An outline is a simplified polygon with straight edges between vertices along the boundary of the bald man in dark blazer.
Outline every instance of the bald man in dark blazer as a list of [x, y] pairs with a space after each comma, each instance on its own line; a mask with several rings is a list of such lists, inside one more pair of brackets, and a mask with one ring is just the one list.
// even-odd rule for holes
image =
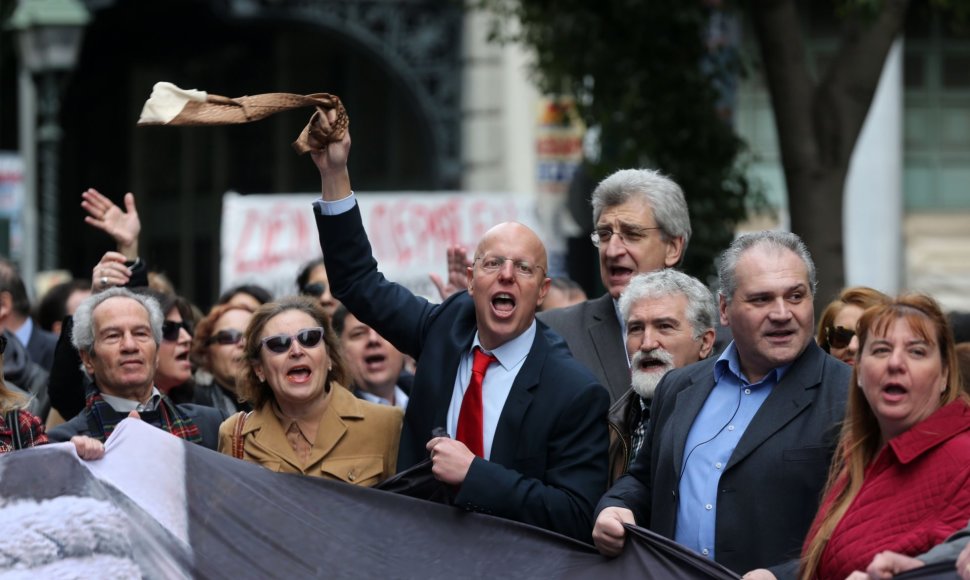
[[[571, 357], [560, 337], [535, 320], [535, 311], [548, 289], [545, 250], [535, 233], [520, 224], [508, 223], [495, 226], [483, 237], [467, 275], [468, 287], [437, 306], [384, 278], [377, 268], [345, 166], [350, 146], [349, 137], [312, 154], [322, 178], [322, 199], [313, 204], [332, 293], [359, 319], [417, 361], [414, 385], [405, 416], [397, 468], [403, 470], [430, 456], [436, 478], [457, 488], [456, 506], [534, 525], [589, 542], [593, 507], [606, 488], [609, 395], [590, 373]], [[457, 405], [464, 406], [475, 346], [497, 357], [485, 374], [482, 397], [485, 401], [482, 454], [473, 453], [465, 442], [456, 439]], [[435, 428], [445, 428], [452, 437], [433, 435]]]

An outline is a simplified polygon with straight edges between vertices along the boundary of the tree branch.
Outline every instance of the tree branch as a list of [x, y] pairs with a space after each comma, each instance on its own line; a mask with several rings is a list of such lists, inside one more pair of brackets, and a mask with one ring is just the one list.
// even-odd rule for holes
[[812, 140], [805, 137], [813, 134], [811, 114], [815, 84], [809, 73], [803, 37], [794, 0], [753, 0], [748, 11], [753, 24], [760, 49], [768, 91], [771, 97], [781, 154], [789, 184], [795, 174], [812, 171], [818, 161], [818, 145]]

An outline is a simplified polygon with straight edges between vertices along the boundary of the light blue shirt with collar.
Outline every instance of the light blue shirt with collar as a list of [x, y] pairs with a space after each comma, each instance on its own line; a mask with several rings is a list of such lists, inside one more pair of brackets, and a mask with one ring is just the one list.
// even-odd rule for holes
[[405, 411], [409, 400], [408, 396], [399, 386], [395, 385], [394, 388], [394, 400], [393, 402], [387, 399], [364, 390], [360, 389], [358, 392], [361, 398], [370, 402], [390, 406], [395, 406]]
[[447, 415], [447, 424], [449, 435], [455, 439], [457, 432], [457, 425], [463, 398], [471, 378], [475, 347], [481, 347], [484, 352], [494, 355], [498, 360], [487, 368], [482, 386], [483, 408], [483, 443], [484, 459], [489, 459], [498, 421], [515, 379], [533, 345], [538, 328], [534, 319], [529, 328], [517, 337], [490, 351], [481, 346], [478, 332], [476, 332], [471, 348], [463, 355], [457, 373], [452, 396]]
[[14, 333], [19, 342], [25, 347], [27, 346], [33, 331], [33, 322], [31, 317], [26, 317], [25, 321]]
[[791, 364], [774, 369], [758, 382], [751, 385], [741, 370], [736, 344], [732, 341], [714, 364], [714, 377], [715, 385], [693, 423], [687, 437], [678, 493], [679, 500], [675, 536], [675, 541], [711, 559], [715, 558], [715, 529], [719, 480], [743, 434], [774, 387], [782, 378]]

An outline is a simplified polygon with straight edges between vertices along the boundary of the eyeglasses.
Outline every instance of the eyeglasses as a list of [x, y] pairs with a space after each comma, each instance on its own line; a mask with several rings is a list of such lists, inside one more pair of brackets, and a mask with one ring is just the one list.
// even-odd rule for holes
[[173, 342], [178, 340], [180, 332], [180, 329], [184, 328], [191, 337], [193, 333], [192, 327], [184, 321], [180, 322], [169, 320], [164, 320], [162, 327], [162, 336], [164, 340]]
[[837, 327], [829, 327], [826, 334], [829, 345], [836, 348], [847, 348], [855, 334], [856, 334], [854, 330], [839, 326]]
[[301, 294], [314, 297], [319, 297], [327, 291], [327, 285], [323, 283], [318, 282], [305, 285], [301, 290]]
[[205, 341], [205, 345], [211, 345], [217, 343], [221, 345], [234, 345], [239, 343], [243, 338], [243, 333], [235, 329], [229, 329], [227, 330], [222, 330], [211, 336]]
[[0, 335], [0, 356], [4, 353], [7, 346], [7, 338], [1, 334]]
[[302, 347], [309, 348], [314, 348], [320, 343], [324, 336], [324, 329], [320, 327], [302, 329], [293, 335], [288, 335], [282, 334], [266, 337], [260, 340], [260, 348], [264, 346], [273, 353], [280, 354], [287, 352], [290, 348], [294, 337]]
[[608, 245], [613, 236], [616, 236], [621, 244], [628, 247], [638, 243], [646, 238], [649, 230], [663, 229], [659, 227], [630, 227], [624, 226], [620, 231], [616, 232], [608, 228], [598, 228], [591, 233], [590, 238], [594, 246], [598, 248], [602, 245]]
[[482, 270], [489, 273], [496, 273], [503, 267], [506, 261], [511, 261], [513, 265], [513, 271], [516, 276], [522, 278], [533, 278], [536, 274], [537, 270], [545, 270], [541, 265], [534, 265], [527, 261], [499, 256], [484, 256], [476, 258], [476, 261], [480, 261]]

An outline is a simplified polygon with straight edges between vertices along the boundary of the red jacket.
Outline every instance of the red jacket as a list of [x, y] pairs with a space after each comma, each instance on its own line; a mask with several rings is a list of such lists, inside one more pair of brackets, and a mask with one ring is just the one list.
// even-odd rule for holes
[[[965, 526], [970, 514], [970, 406], [959, 400], [938, 410], [928, 418], [891, 440], [878, 454], [866, 471], [862, 487], [835, 529], [821, 556], [816, 575], [820, 579], [843, 579], [856, 570], [864, 571], [876, 553], [889, 550], [911, 556], [919, 555], [942, 541], [953, 532]], [[829, 509], [834, 493], [829, 493], [824, 499], [819, 516]]]

